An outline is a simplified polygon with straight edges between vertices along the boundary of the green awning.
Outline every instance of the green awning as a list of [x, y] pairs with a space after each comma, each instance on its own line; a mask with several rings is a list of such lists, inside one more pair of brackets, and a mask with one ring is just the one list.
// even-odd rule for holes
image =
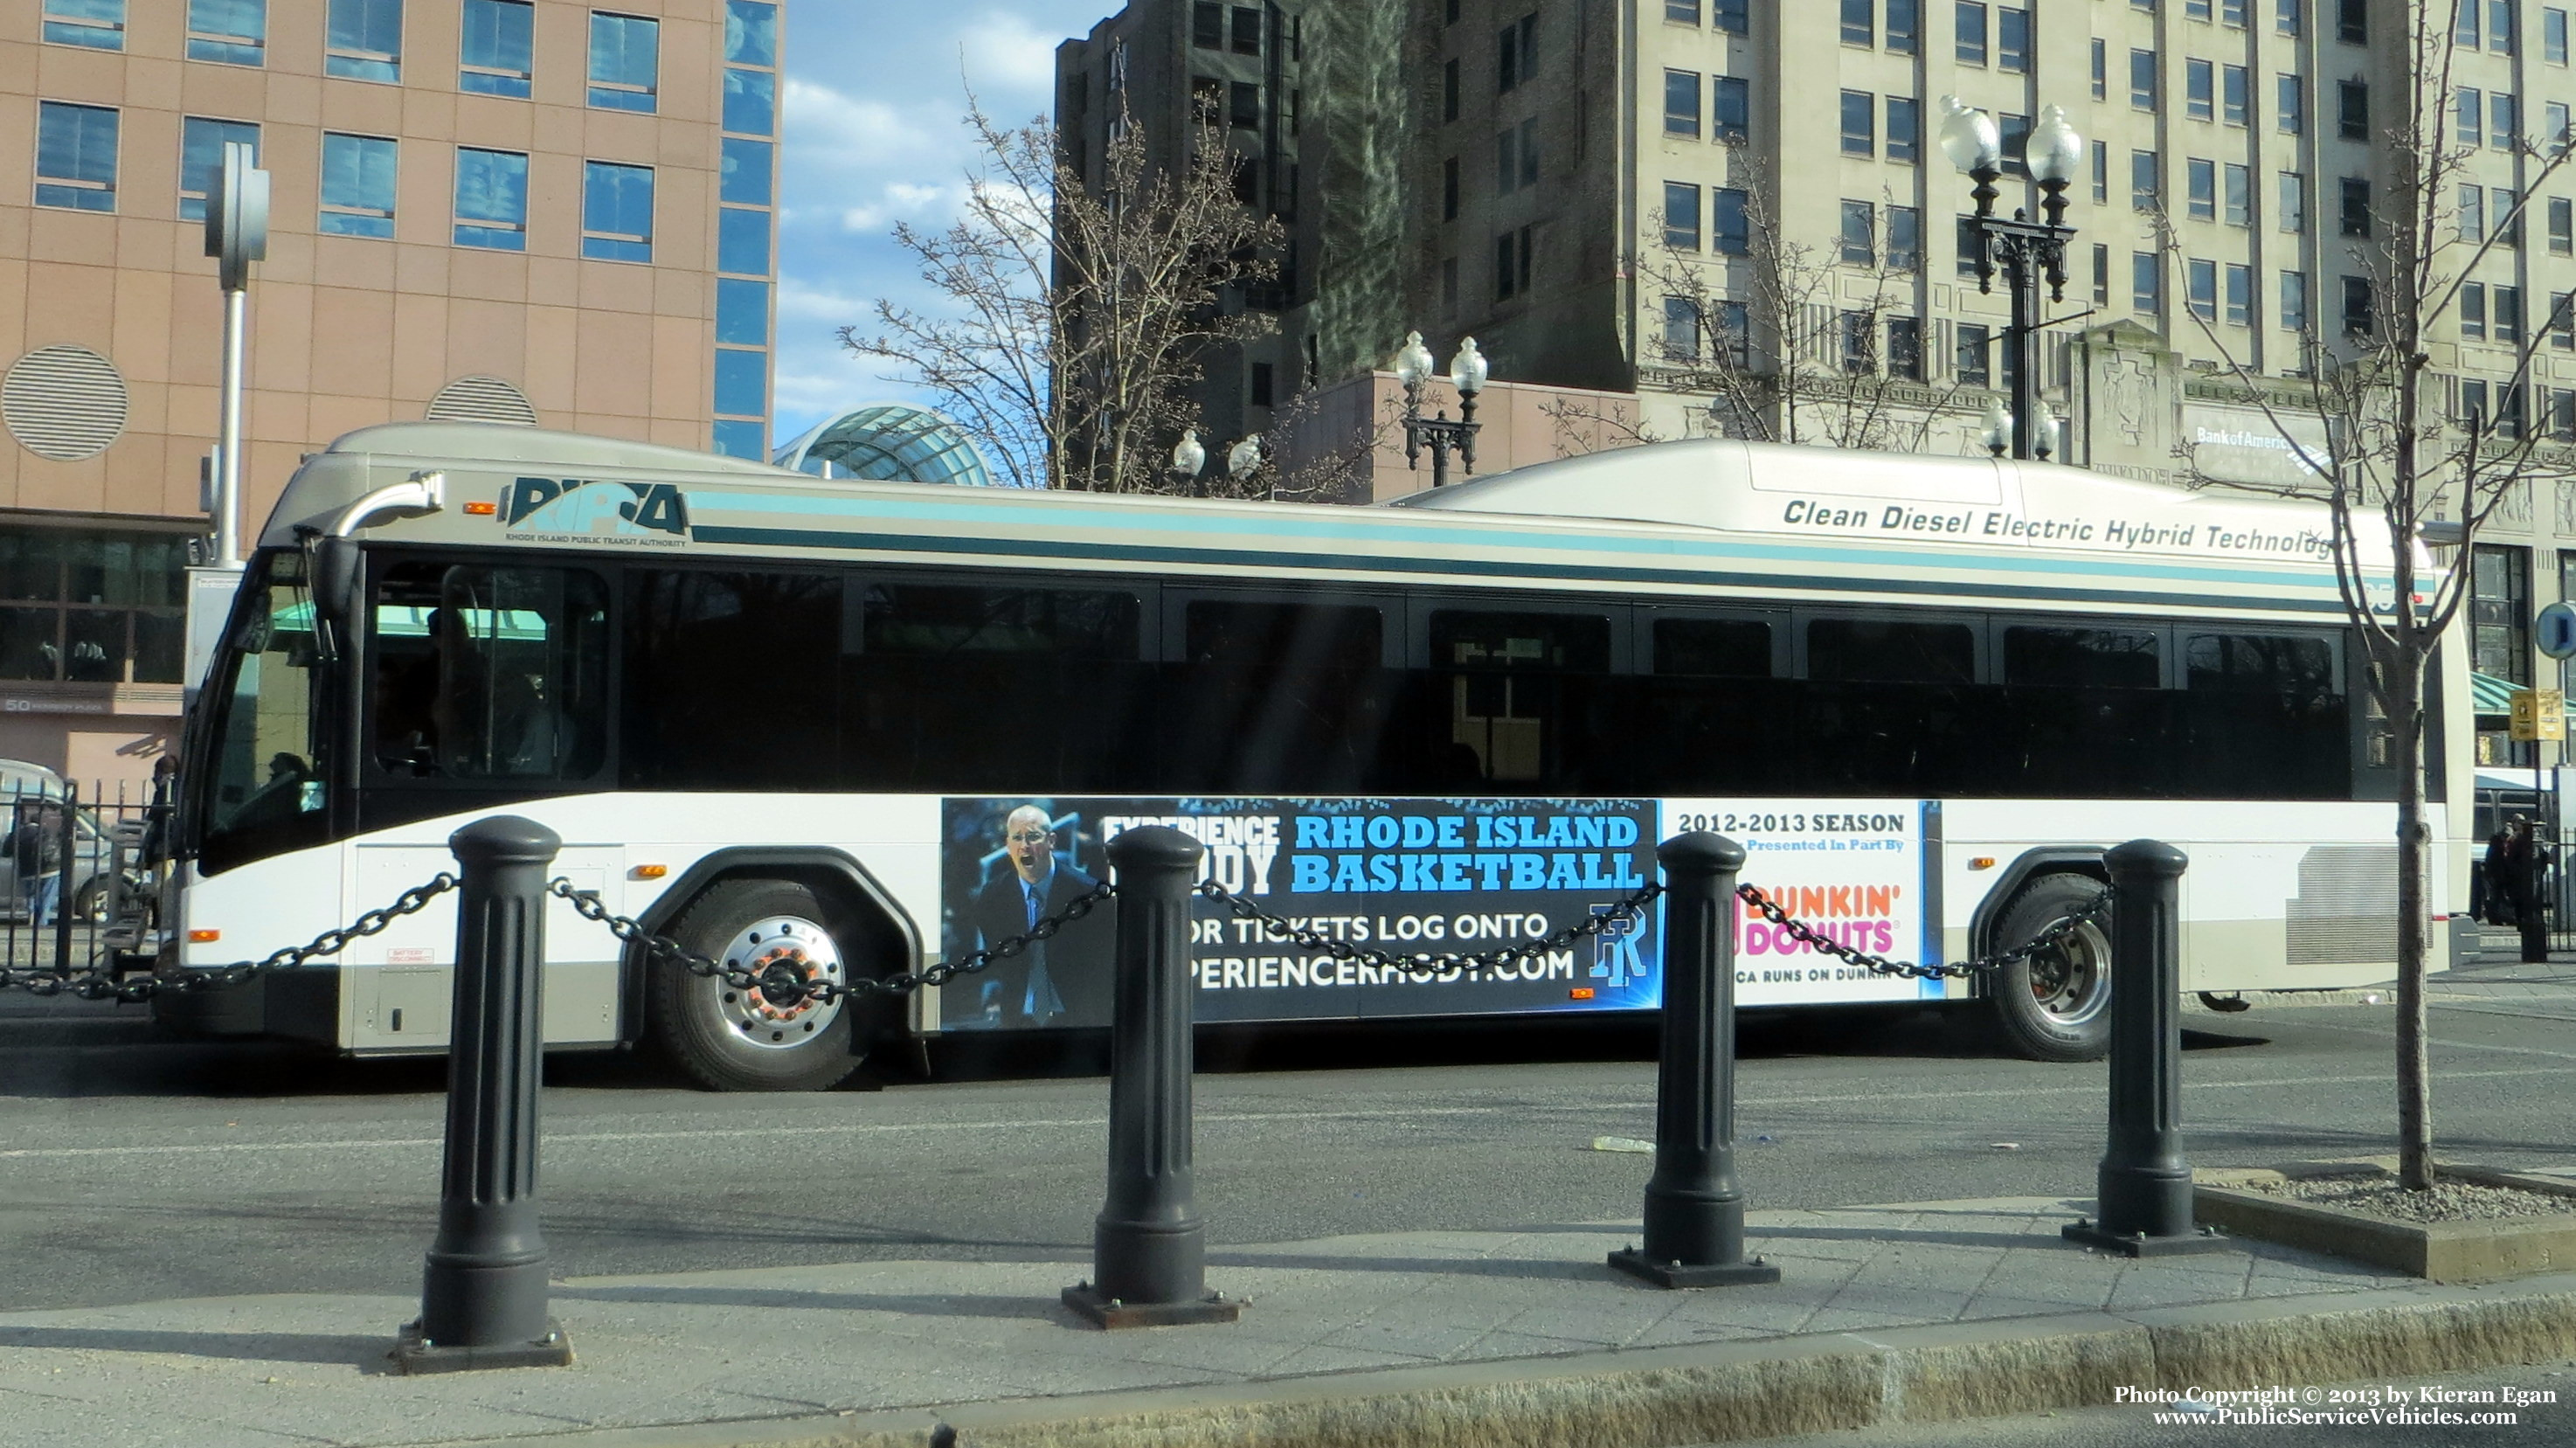
[[[2471, 683], [2475, 714], [2483, 716], [2504, 716], [2510, 714], [2510, 695], [2525, 686], [2481, 673], [2473, 673]], [[2576, 717], [2576, 705], [2571, 705], [2569, 711], [2570, 717]]]

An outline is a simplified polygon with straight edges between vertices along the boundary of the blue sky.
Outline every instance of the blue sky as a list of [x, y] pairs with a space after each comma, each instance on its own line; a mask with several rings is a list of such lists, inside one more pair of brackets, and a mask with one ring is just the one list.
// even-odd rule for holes
[[960, 118], [968, 84], [995, 118], [1014, 124], [1051, 110], [1054, 48], [1119, 8], [1115, 0], [788, 0], [774, 444], [849, 405], [911, 396], [882, 366], [840, 349], [833, 334], [840, 325], [864, 323], [876, 296], [920, 301], [923, 289], [888, 234], [897, 220], [933, 227], [949, 220], [971, 152]]

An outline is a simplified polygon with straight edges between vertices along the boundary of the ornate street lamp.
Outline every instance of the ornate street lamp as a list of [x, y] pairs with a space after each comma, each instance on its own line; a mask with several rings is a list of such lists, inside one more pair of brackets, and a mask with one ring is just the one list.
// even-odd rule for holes
[[1418, 331], [1410, 332], [1394, 360], [1394, 368], [1405, 397], [1404, 423], [1408, 468], [1418, 468], [1420, 452], [1427, 446], [1433, 455], [1433, 487], [1445, 486], [1449, 455], [1454, 448], [1466, 473], [1473, 474], [1473, 439], [1482, 425], [1474, 421], [1476, 401], [1488, 378], [1489, 365], [1472, 336], [1464, 338], [1449, 367], [1449, 379], [1460, 399], [1461, 418], [1449, 420], [1443, 411], [1428, 420], [1419, 415], [1421, 389], [1433, 373], [1435, 362]]
[[[2075, 230], [2063, 223], [2067, 190], [2083, 160], [2084, 144], [2059, 105], [2044, 106], [2041, 121], [2026, 137], [2025, 160], [2042, 193], [2043, 220], [2034, 222], [2018, 207], [2009, 219], [1994, 215], [2002, 166], [2000, 135], [1992, 117], [1946, 95], [1939, 142], [1945, 155], [1974, 181], [1975, 214], [1967, 220], [1977, 248], [1972, 260], [1983, 292], [1991, 292], [1995, 270], [2003, 270], [2011, 304], [2011, 322], [2003, 336], [2010, 364], [2009, 453], [2017, 459], [2044, 457], [2057, 449], [2038, 447], [2044, 410], [2038, 405], [2038, 337], [2041, 281], [2047, 282], [2049, 301], [2063, 301], [2068, 249]], [[2000, 408], [1989, 408], [1989, 425]]]
[[1206, 458], [1205, 449], [1194, 428], [1185, 429], [1182, 439], [1173, 450], [1170, 463], [1171, 471], [1182, 478], [1193, 481], [1201, 474]]

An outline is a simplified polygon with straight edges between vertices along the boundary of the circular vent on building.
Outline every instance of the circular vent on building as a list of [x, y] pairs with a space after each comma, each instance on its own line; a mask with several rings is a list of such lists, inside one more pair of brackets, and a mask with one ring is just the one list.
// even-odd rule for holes
[[27, 449], [51, 460], [74, 461], [96, 456], [120, 437], [128, 417], [128, 392], [124, 381], [109, 359], [83, 346], [55, 343], [22, 356], [0, 381], [0, 415], [12, 436]]
[[535, 426], [538, 420], [534, 409], [524, 395], [510, 383], [496, 377], [478, 375], [459, 378], [444, 386], [430, 402], [425, 417], [438, 421], [473, 421]]

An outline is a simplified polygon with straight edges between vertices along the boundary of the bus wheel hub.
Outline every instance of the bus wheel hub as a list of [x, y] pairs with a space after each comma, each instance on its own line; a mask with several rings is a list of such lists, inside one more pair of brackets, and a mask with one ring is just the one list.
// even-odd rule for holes
[[773, 917], [753, 923], [735, 934], [722, 962], [727, 969], [750, 975], [759, 983], [745, 989], [720, 980], [714, 982], [727, 1025], [743, 1040], [767, 1048], [789, 1048], [802, 1044], [831, 1022], [841, 1009], [840, 999], [821, 1000], [812, 992], [816, 986], [842, 984], [845, 972], [835, 941], [818, 923], [794, 917]]

